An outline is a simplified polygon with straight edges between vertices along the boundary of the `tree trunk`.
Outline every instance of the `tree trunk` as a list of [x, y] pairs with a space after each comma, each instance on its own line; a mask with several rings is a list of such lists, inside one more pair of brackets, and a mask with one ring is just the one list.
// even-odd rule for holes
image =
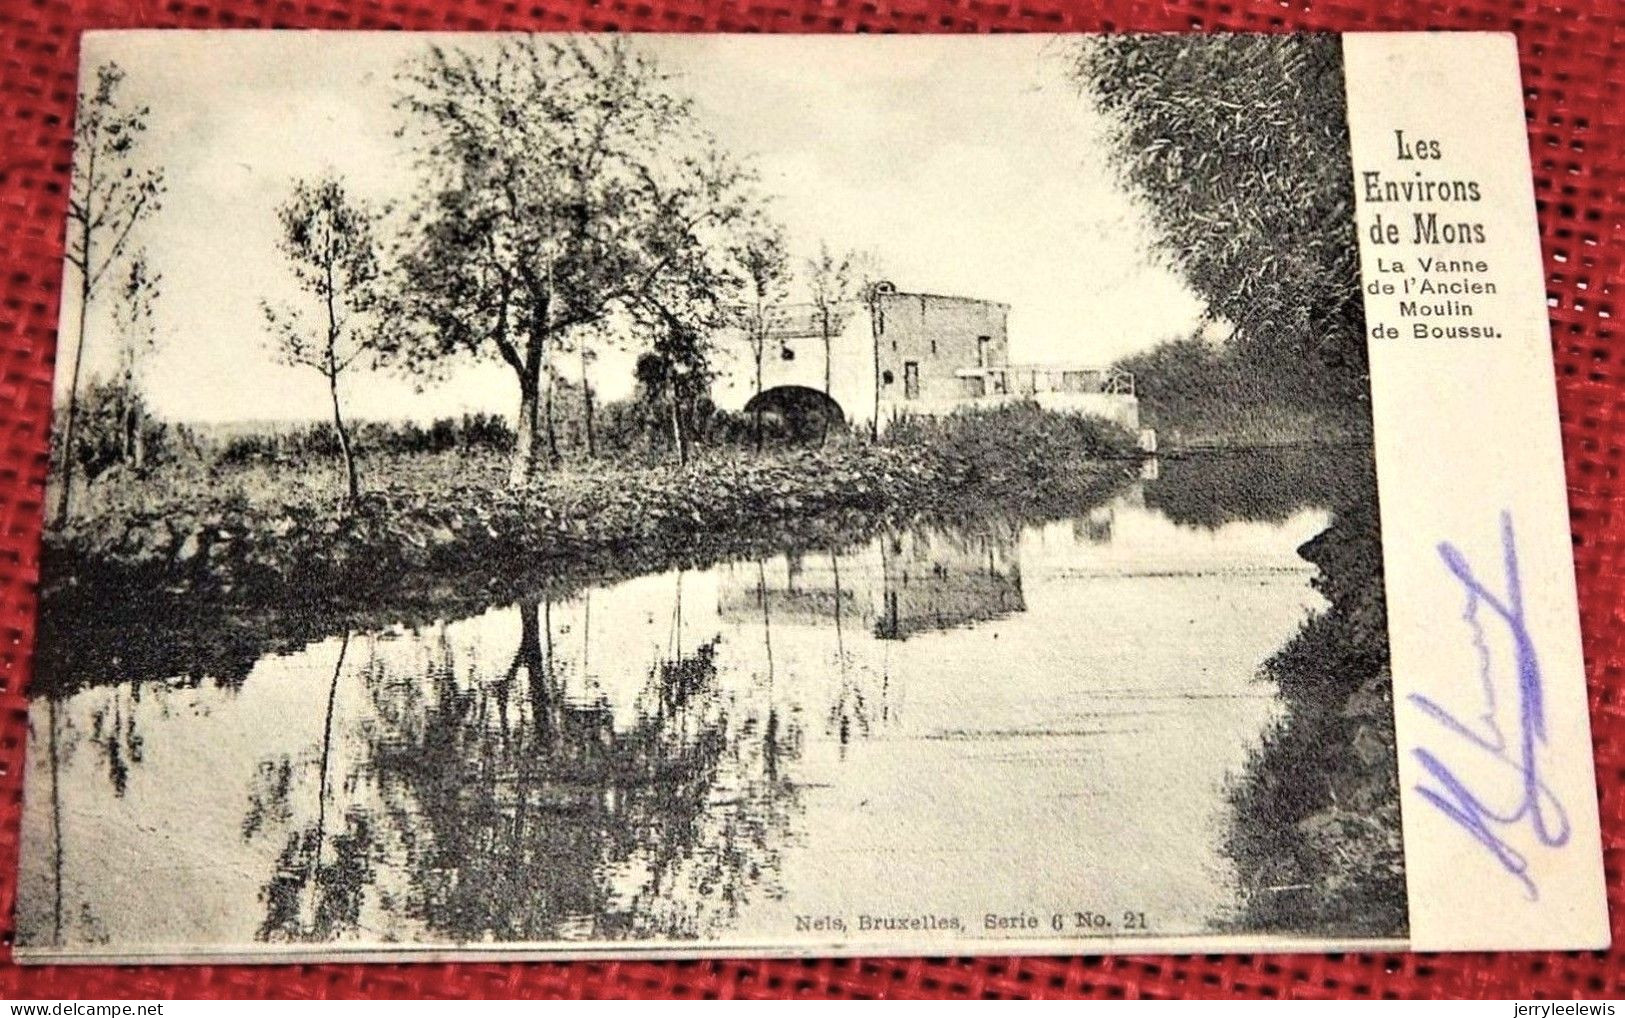
[[880, 412], [880, 393], [881, 381], [878, 312], [875, 299], [872, 295], [868, 302], [871, 321], [871, 331], [874, 369], [874, 393], [873, 414], [871, 422], [871, 441], [878, 443]]
[[117, 416], [117, 423], [119, 446], [119, 463], [126, 466], [130, 463], [133, 451], [133, 409], [130, 393], [129, 373], [125, 372], [121, 380], [122, 386], [117, 398], [118, 407]]
[[675, 384], [672, 388], [670, 401], [674, 448], [679, 465], [686, 465], [688, 461], [688, 453], [680, 406], [680, 399]]
[[548, 444], [549, 466], [554, 468], [558, 467], [562, 460], [558, 445], [555, 423], [554, 404], [555, 375], [550, 365], [548, 372], [545, 405], [545, 412], [546, 434]]
[[324, 291], [327, 317], [327, 326], [324, 373], [328, 379], [335, 427], [339, 441], [345, 475], [347, 503], [353, 508], [358, 505], [360, 495], [358, 477], [349, 435], [342, 417], [338, 387], [338, 378], [342, 369], [337, 356], [337, 348], [342, 335], [337, 309], [331, 227], [329, 223], [327, 243], [329, 255], [324, 265], [326, 286]]
[[52, 696], [46, 698], [48, 714], [48, 748], [52, 786], [51, 797], [53, 853], [53, 916], [54, 944], [63, 945], [63, 882], [64, 854], [62, 818], [63, 814], [60, 788], [61, 772], [61, 754], [59, 748], [58, 721], [58, 697]]
[[80, 268], [81, 279], [79, 317], [77, 325], [77, 343], [69, 383], [67, 413], [62, 450], [61, 485], [57, 516], [59, 526], [67, 522], [71, 504], [71, 494], [74, 470], [74, 450], [78, 412], [78, 393], [86, 335], [86, 325], [90, 308], [91, 287], [88, 272], [90, 263], [90, 232], [87, 225], [84, 231], [83, 251], [84, 263]]
[[125, 465], [137, 468], [143, 466], [144, 454], [142, 432], [142, 416], [141, 405], [136, 395], [133, 374], [127, 372], [125, 376], [123, 395], [123, 416], [121, 430], [121, 457]]
[[590, 459], [596, 458], [596, 444], [594, 428], [594, 413], [593, 394], [587, 373], [584, 357], [583, 361], [582, 384], [582, 391], [584, 406], [584, 417], [587, 452]]
[[831, 324], [826, 318], [823, 327], [823, 343], [825, 356], [824, 375], [824, 393], [830, 396], [832, 384], [832, 347]]
[[346, 490], [347, 500], [351, 506], [358, 505], [360, 497], [358, 474], [351, 442], [347, 427], [342, 418], [337, 385], [338, 373], [334, 371], [328, 375], [334, 422], [339, 441], [346, 481]]
[[[823, 316], [822, 325], [823, 341], [825, 357], [824, 374], [824, 392], [826, 396], [831, 398], [832, 372], [832, 347], [831, 324], [829, 313], [826, 309]], [[820, 446], [824, 445], [827, 440], [829, 425], [829, 417], [827, 409], [822, 409], [820, 416], [821, 423], [820, 438]]]
[[755, 450], [759, 453], [763, 446], [762, 426], [763, 412], [760, 400], [763, 389], [763, 361], [765, 354], [766, 338], [764, 334], [755, 346], [754, 351], [756, 409], [753, 414], [753, 434]]
[[537, 431], [540, 403], [539, 379], [533, 374], [522, 374], [520, 378], [520, 406], [516, 429], [516, 441], [511, 465], [509, 481], [510, 487], [521, 487], [528, 483], [534, 475]]

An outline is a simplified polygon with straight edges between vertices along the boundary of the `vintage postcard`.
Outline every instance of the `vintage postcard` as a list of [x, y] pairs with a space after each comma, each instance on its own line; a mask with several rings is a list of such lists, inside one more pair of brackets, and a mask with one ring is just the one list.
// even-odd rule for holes
[[1498, 35], [800, 37], [113, 32], [85, 36], [67, 222], [58, 396], [31, 707], [15, 952], [30, 962], [1600, 947], [1608, 931], [1553, 374], [1515, 43]]

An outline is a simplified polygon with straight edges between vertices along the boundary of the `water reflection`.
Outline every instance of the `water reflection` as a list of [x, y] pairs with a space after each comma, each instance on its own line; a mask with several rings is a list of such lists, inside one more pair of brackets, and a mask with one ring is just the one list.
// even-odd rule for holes
[[1025, 522], [996, 517], [885, 530], [859, 545], [652, 574], [558, 598], [536, 597], [436, 625], [348, 633], [259, 659], [241, 682], [187, 677], [86, 688], [34, 711], [29, 792], [18, 938], [26, 944], [206, 947], [254, 942], [456, 943], [673, 938], [793, 939], [799, 913], [928, 910], [973, 919], [986, 909], [1033, 907], [1033, 867], [1043, 859], [1056, 906], [1149, 910], [1167, 932], [1199, 932], [1235, 902], [1235, 879], [1221, 853], [1225, 785], [1273, 715], [1273, 693], [1252, 675], [1320, 602], [1294, 548], [1326, 526], [1326, 512], [1301, 506], [1239, 519], [1174, 520], [1178, 464], [1064, 520]]

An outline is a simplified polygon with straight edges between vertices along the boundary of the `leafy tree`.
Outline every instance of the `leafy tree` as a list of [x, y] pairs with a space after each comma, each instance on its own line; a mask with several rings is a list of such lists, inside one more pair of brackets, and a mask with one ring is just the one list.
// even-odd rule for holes
[[1080, 43], [1072, 68], [1075, 79], [1116, 123], [1114, 158], [1127, 183], [1145, 200], [1166, 256], [1207, 304], [1208, 314], [1235, 326], [1231, 343], [1245, 368], [1272, 380], [1279, 399], [1305, 407], [1339, 408], [1368, 401], [1367, 368], [1340, 43], [1336, 37], [1184, 36], [1107, 36]]
[[[131, 449], [141, 448], [144, 466], [169, 452], [169, 429], [149, 415], [139, 390], [132, 391], [119, 376], [103, 379], [89, 378], [79, 396], [78, 424], [73, 448], [63, 451], [68, 461], [88, 484], [118, 467], [132, 464]], [[132, 437], [126, 429], [131, 418], [137, 422], [138, 433]]]
[[514, 370], [520, 392], [511, 484], [528, 482], [535, 467], [544, 366], [571, 333], [647, 296], [674, 263], [650, 221], [662, 205], [648, 190], [652, 167], [669, 159], [671, 142], [691, 121], [689, 105], [671, 94], [667, 75], [627, 39], [557, 39], [529, 36], [502, 41], [489, 56], [435, 45], [400, 71], [404, 109], [419, 148], [424, 185], [402, 261], [403, 318], [413, 326], [401, 337], [407, 358], [419, 364], [461, 353], [499, 358]]
[[126, 105], [118, 95], [126, 73], [115, 63], [105, 63], [96, 69], [94, 86], [81, 93], [78, 99], [74, 132], [75, 150], [67, 217], [66, 261], [75, 269], [79, 281], [77, 340], [70, 374], [63, 444], [64, 455], [57, 516], [65, 521], [70, 510], [79, 407], [78, 395], [86, 338], [86, 325], [106, 275], [123, 259], [136, 226], [159, 210], [164, 189], [163, 170], [139, 163], [140, 142], [148, 129], [149, 107]]
[[[790, 272], [784, 230], [780, 224], [757, 217], [741, 229], [734, 257], [740, 268], [743, 287], [741, 311], [741, 321], [752, 355], [754, 371], [754, 394], [759, 397], [763, 390], [763, 369], [769, 338], [782, 321], [784, 306], [788, 299]], [[762, 412], [759, 406], [753, 420], [754, 441], [760, 449]]]
[[352, 440], [342, 412], [338, 381], [349, 368], [375, 360], [381, 351], [380, 334], [372, 319], [380, 303], [377, 229], [378, 211], [350, 195], [342, 182], [331, 176], [312, 182], [296, 181], [291, 195], [277, 210], [282, 232], [279, 244], [297, 284], [317, 308], [313, 316], [309, 310], [263, 303], [261, 308], [281, 359], [289, 365], [314, 368], [326, 379], [345, 473], [347, 499], [352, 505], [359, 501], [360, 490]]
[[713, 336], [733, 322], [745, 281], [732, 255], [738, 246], [737, 231], [747, 222], [753, 198], [747, 190], [749, 175], [716, 149], [706, 149], [698, 155], [670, 160], [658, 171], [644, 171], [644, 194], [649, 206], [643, 215], [644, 247], [665, 269], [650, 276], [628, 309], [650, 338], [650, 350], [638, 363], [638, 380], [651, 394], [663, 394], [670, 403], [675, 451], [680, 462], [687, 463], [693, 436], [690, 424], [701, 399], [707, 395], [714, 373], [711, 361]]

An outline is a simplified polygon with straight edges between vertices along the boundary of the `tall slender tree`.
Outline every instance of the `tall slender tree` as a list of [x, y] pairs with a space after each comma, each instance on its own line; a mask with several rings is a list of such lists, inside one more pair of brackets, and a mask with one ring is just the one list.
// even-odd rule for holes
[[590, 369], [591, 364], [597, 359], [597, 351], [584, 344], [579, 352], [581, 375], [581, 388], [583, 408], [584, 434], [589, 458], [596, 458], [597, 453], [595, 433], [594, 406], [594, 392]]
[[881, 388], [880, 346], [883, 326], [882, 297], [887, 290], [883, 286], [885, 271], [879, 256], [874, 251], [865, 251], [852, 256], [852, 276], [868, 317], [871, 335], [872, 379], [873, 404], [870, 425], [872, 443], [879, 441]]
[[340, 447], [348, 501], [352, 506], [360, 500], [360, 487], [352, 440], [343, 415], [339, 385], [342, 374], [356, 365], [372, 366], [382, 347], [373, 314], [380, 305], [377, 224], [380, 212], [350, 195], [341, 180], [330, 176], [314, 181], [297, 181], [290, 196], [277, 211], [282, 231], [279, 246], [289, 263], [294, 279], [316, 310], [262, 302], [262, 310], [278, 354], [286, 364], [316, 369], [327, 381], [334, 425]]
[[140, 163], [140, 144], [148, 128], [149, 107], [128, 105], [119, 94], [126, 73], [114, 62], [96, 67], [94, 85], [79, 95], [74, 132], [75, 150], [67, 218], [66, 261], [76, 269], [78, 306], [77, 338], [69, 377], [57, 517], [64, 522], [70, 512], [73, 481], [73, 458], [79, 412], [79, 386], [86, 343], [88, 320], [107, 274], [124, 258], [136, 227], [160, 208], [164, 185], [162, 169]]
[[115, 315], [119, 341], [119, 455], [124, 462], [139, 468], [145, 464], [145, 408], [141, 395], [143, 368], [148, 357], [157, 347], [159, 340], [155, 317], [155, 306], [161, 291], [162, 276], [151, 269], [145, 250], [140, 250], [130, 258], [119, 289]]
[[807, 262], [805, 271], [809, 295], [820, 329], [824, 354], [824, 393], [830, 394], [832, 379], [832, 339], [841, 326], [841, 316], [848, 310], [847, 305], [861, 296], [855, 273], [855, 264], [859, 256], [855, 252], [833, 253], [826, 242], [821, 242], [818, 255]]
[[[782, 322], [791, 276], [783, 226], [758, 216], [740, 231], [740, 238], [734, 256], [741, 270], [742, 288], [742, 324], [753, 359], [754, 396], [762, 395], [764, 362], [770, 337]], [[758, 402], [753, 419], [753, 436], [757, 449], [761, 447], [762, 408]]]

